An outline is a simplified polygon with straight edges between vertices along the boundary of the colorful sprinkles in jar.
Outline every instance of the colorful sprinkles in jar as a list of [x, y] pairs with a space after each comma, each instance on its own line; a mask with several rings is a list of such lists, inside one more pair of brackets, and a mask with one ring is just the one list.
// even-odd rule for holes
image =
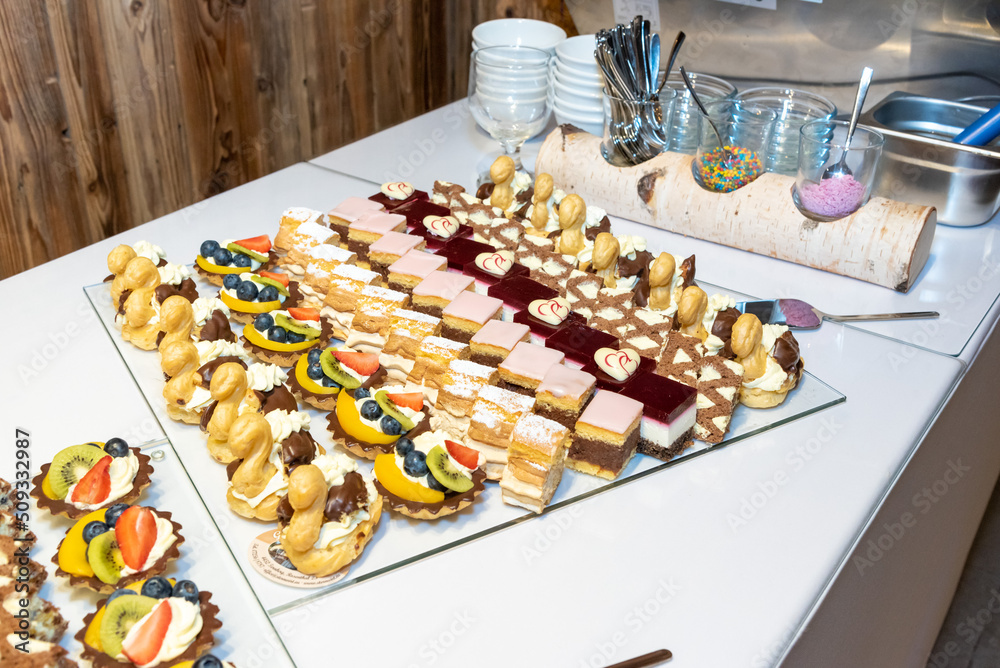
[[722, 147], [718, 147], [705, 152], [695, 161], [695, 174], [700, 185], [711, 191], [726, 193], [742, 187], [756, 179], [763, 170], [763, 164], [757, 153], [749, 149], [729, 145]]

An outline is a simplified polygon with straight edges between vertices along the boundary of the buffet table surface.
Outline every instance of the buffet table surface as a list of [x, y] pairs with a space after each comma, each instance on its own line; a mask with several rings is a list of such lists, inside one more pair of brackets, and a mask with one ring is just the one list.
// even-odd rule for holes
[[[833, 313], [937, 309], [941, 320], [845, 326], [827, 321], [818, 331], [797, 333], [807, 370], [848, 397], [846, 402], [331, 594], [272, 615], [270, 621], [295, 664], [402, 666], [460, 665], [603, 666], [663, 647], [673, 651], [675, 666], [860, 665], [924, 665], [1000, 466], [994, 445], [1000, 436], [995, 396], [1000, 344], [994, 334], [1000, 281], [997, 220], [973, 229], [938, 228], [930, 264], [908, 295], [829, 274], [614, 219], [614, 230], [646, 235], [650, 250], [697, 256], [698, 279], [758, 297], [795, 296]], [[163, 247], [173, 262], [191, 262], [202, 240], [275, 232], [281, 212], [292, 205], [327, 210], [349, 195], [368, 196], [382, 181], [404, 179], [426, 189], [438, 178], [470, 186], [496, 153], [493, 141], [476, 128], [461, 101], [324, 156], [286, 169], [1, 282], [4, 293], [33, 295], [23, 306], [30, 328], [6, 335], [8, 354], [2, 359], [4, 427], [30, 429], [34, 470], [66, 445], [123, 434], [145, 443], [165, 436], [81, 288], [104, 278], [107, 252], [119, 243], [148, 239]], [[244, 553], [230, 552], [208, 525], [201, 546], [184, 562], [219, 589], [224, 627], [221, 656], [240, 666], [288, 664], [235, 562]], [[74, 633], [92, 598], [49, 583], [43, 593], [63, 608]], [[38, 517], [39, 555], [52, 554], [66, 526]], [[174, 493], [200, 505], [190, 481], [180, 475]], [[13, 456], [0, 461], [0, 477], [12, 476]], [[225, 511], [206, 501], [217, 523], [226, 522]], [[529, 158], [541, 139], [525, 147]]]

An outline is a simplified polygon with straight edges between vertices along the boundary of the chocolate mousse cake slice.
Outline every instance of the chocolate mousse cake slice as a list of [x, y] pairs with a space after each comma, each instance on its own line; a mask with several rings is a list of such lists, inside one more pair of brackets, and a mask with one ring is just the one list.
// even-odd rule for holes
[[565, 357], [564, 353], [542, 346], [523, 342], [517, 344], [508, 356], [498, 367], [499, 375], [499, 386], [512, 391], [534, 397], [536, 389], [552, 365], [561, 364]]
[[522, 416], [531, 412], [535, 404], [535, 397], [523, 395], [491, 385], [487, 385], [481, 389], [471, 409], [470, 420], [465, 444], [483, 453], [486, 459], [485, 469], [489, 480], [499, 480], [507, 463], [511, 435], [514, 425]]
[[395, 290], [410, 293], [423, 280], [436, 271], [445, 271], [447, 267], [447, 261], [444, 257], [423, 251], [411, 250], [398, 260], [387, 267], [387, 279], [388, 287]]
[[743, 381], [744, 371], [742, 365], [721, 356], [707, 356], [702, 359], [700, 373], [697, 385], [697, 416], [693, 436], [707, 443], [716, 444], [723, 441], [728, 430], [734, 409], [739, 402], [739, 391]]
[[489, 321], [500, 318], [503, 302], [498, 299], [474, 292], [466, 291], [460, 294], [442, 310], [442, 336], [466, 343]]
[[562, 364], [557, 364], [550, 367], [536, 390], [536, 413], [557, 422], [570, 429], [574, 427], [582, 411], [595, 393], [596, 379], [593, 375]]
[[621, 395], [637, 400], [643, 404], [643, 410], [638, 447], [638, 452], [666, 461], [678, 455], [691, 444], [691, 434], [695, 425], [697, 409], [696, 389], [654, 373], [648, 373], [636, 379], [622, 390]]
[[617, 478], [634, 455], [639, 441], [643, 410], [643, 405], [640, 401], [606, 390], [599, 390], [583, 412], [576, 424], [566, 463], [568, 467], [581, 472], [611, 480]]
[[676, 331], [672, 331], [668, 334], [657, 363], [656, 373], [660, 375], [693, 387], [697, 385], [705, 350], [702, 342], [696, 337], [686, 335]]
[[558, 423], [535, 414], [526, 414], [519, 419], [512, 429], [507, 463], [500, 480], [501, 496], [505, 503], [541, 513], [551, 500], [561, 480], [566, 461], [567, 448], [570, 441], [570, 430]]
[[490, 320], [470, 340], [471, 355], [470, 359], [477, 363], [493, 367], [499, 366], [518, 343], [529, 340], [530, 331], [527, 325], [497, 320]]

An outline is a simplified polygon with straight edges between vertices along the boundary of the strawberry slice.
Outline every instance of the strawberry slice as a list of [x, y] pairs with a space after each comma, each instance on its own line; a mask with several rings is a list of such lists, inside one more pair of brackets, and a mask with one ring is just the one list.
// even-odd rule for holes
[[410, 393], [387, 393], [385, 396], [398, 406], [405, 407], [415, 411], [420, 411], [423, 407], [423, 394], [419, 392], [414, 392]]
[[135, 633], [130, 632], [122, 646], [122, 652], [131, 662], [137, 665], [143, 665], [151, 662], [158, 654], [166, 636], [172, 617], [172, 610], [168, 599], [163, 599], [142, 621], [141, 625]]
[[266, 255], [270, 250], [272, 246], [271, 241], [268, 235], [261, 235], [256, 237], [235, 241], [234, 243], [244, 248], [258, 252]]
[[365, 353], [347, 350], [334, 350], [333, 355], [339, 362], [353, 370], [361, 376], [369, 376], [375, 373], [379, 367], [379, 359], [378, 355], [371, 353]]
[[469, 448], [457, 442], [445, 439], [445, 444], [449, 454], [460, 464], [469, 469], [476, 469], [479, 465], [479, 453], [476, 449]]
[[109, 467], [113, 458], [108, 456], [102, 458], [77, 482], [72, 495], [71, 501], [90, 505], [103, 503], [109, 496], [111, 489]]
[[288, 275], [281, 273], [266, 271], [258, 272], [261, 277], [265, 277], [280, 282], [286, 289], [289, 285], [290, 280]]
[[115, 526], [115, 539], [121, 552], [124, 563], [132, 569], [141, 570], [156, 541], [157, 535], [156, 519], [152, 511], [147, 508], [139, 506], [130, 506], [120, 515]]
[[318, 322], [320, 319], [320, 314], [317, 309], [304, 307], [289, 307], [287, 310], [288, 314], [293, 318], [300, 321], [314, 321]]

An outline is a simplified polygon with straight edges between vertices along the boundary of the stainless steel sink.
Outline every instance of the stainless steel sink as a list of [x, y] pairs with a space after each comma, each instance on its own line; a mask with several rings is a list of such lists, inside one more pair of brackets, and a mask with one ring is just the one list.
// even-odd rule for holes
[[1000, 206], [1000, 140], [987, 147], [970, 147], [957, 145], [949, 140], [986, 111], [985, 107], [906, 94], [897, 92], [890, 95], [862, 116], [860, 122], [881, 132], [885, 137], [882, 159], [873, 191], [875, 195], [916, 204], [931, 205], [937, 207], [939, 223], [955, 226], [977, 226], [991, 219]]

